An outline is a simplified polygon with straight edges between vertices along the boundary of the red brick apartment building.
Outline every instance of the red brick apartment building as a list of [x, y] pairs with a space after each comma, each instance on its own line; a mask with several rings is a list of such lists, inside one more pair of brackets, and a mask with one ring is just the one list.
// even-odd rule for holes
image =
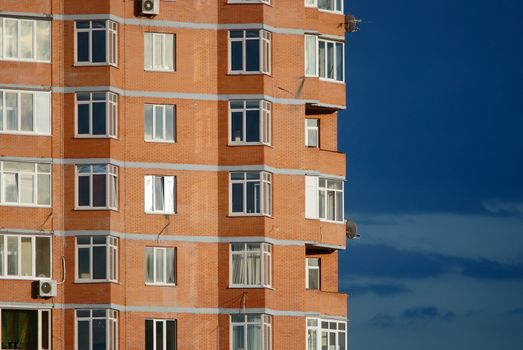
[[338, 253], [346, 244], [343, 206], [345, 155], [337, 152], [337, 112], [345, 107], [343, 1], [337, 0], [77, 0], [0, 0], [0, 349], [47, 350], [183, 349], [278, 350], [288, 349], [343, 350], [347, 348], [347, 296], [338, 292]]

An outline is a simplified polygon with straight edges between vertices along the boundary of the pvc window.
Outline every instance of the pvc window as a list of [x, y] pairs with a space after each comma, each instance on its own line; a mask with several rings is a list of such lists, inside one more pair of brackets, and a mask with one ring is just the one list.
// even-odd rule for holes
[[316, 8], [318, 5], [318, 0], [305, 0], [305, 4], [304, 2], [305, 7], [311, 7]]
[[118, 282], [118, 239], [111, 236], [78, 236], [76, 240], [77, 255], [76, 256], [76, 282]]
[[0, 90], [0, 133], [4, 133], [34, 135], [51, 135], [51, 94], [47, 92], [19, 91], [13, 90]]
[[328, 221], [342, 222], [344, 217], [343, 212], [344, 200], [343, 202], [344, 185], [343, 181], [320, 178], [319, 181], [319, 218]]
[[231, 315], [231, 337], [230, 350], [272, 350], [272, 316], [264, 314], [242, 314], [240, 315]]
[[145, 213], [175, 214], [176, 209], [176, 176], [158, 176], [146, 175], [144, 178], [144, 184], [145, 192], [144, 196], [145, 200]]
[[233, 243], [231, 246], [231, 256], [230, 267], [231, 265], [230, 283], [231, 287], [239, 288], [256, 287], [258, 288], [271, 287], [272, 283], [272, 245], [265, 243]]
[[145, 350], [177, 350], [176, 337], [177, 337], [176, 320], [162, 320], [155, 319], [151, 320], [145, 320]]
[[265, 172], [230, 172], [230, 211], [231, 215], [272, 215], [272, 174]]
[[345, 321], [325, 320], [313, 318], [307, 318], [307, 350], [333, 349], [340, 350], [347, 350], [347, 322]]
[[176, 285], [176, 248], [160, 247], [145, 247], [145, 264], [146, 268], [145, 275], [145, 282], [149, 285]]
[[314, 148], [318, 148], [319, 146], [319, 119], [305, 119], [305, 146]]
[[164, 105], [146, 104], [144, 107], [144, 135], [145, 141], [152, 142], [159, 142], [174, 143], [176, 140], [176, 106], [172, 105]]
[[305, 76], [318, 76], [318, 37], [315, 35], [305, 35]]
[[76, 209], [110, 209], [117, 210], [118, 202], [118, 168], [110, 164], [98, 164], [96, 165], [77, 165], [76, 168]]
[[50, 237], [11, 235], [0, 235], [0, 278], [17, 279], [46, 279], [51, 278], [51, 258], [52, 254]]
[[317, 5], [318, 9], [326, 11], [339, 13], [343, 13], [343, 0], [317, 0]]
[[111, 65], [116, 66], [118, 63], [118, 30], [117, 23], [109, 20], [95, 20], [91, 21], [75, 21], [75, 28], [76, 50], [76, 64], [81, 65]]
[[0, 311], [0, 349], [22, 349], [51, 350], [51, 310], [14, 309], [2, 308]]
[[118, 350], [118, 311], [110, 309], [77, 309], [75, 313], [76, 347], [77, 350], [96, 350], [100, 349], [109, 350]]
[[318, 40], [318, 73], [320, 78], [327, 80], [343, 82], [344, 80], [344, 44], [340, 42], [327, 40], [320, 38]]
[[320, 258], [306, 258], [306, 289], [320, 289]]
[[260, 144], [271, 145], [271, 103], [263, 100], [249, 100], [245, 101], [229, 101], [230, 133], [229, 144], [234, 145], [255, 145]]
[[35, 163], [11, 162], [4, 161], [0, 163], [0, 204], [7, 205], [31, 207], [51, 207], [51, 164]]
[[76, 137], [92, 137], [97, 138], [107, 137], [116, 138], [118, 126], [118, 95], [110, 92], [95, 92], [91, 93], [76, 93]]
[[51, 56], [51, 21], [10, 18], [4, 18], [0, 17], [0, 60], [26, 61], [37, 62], [50, 62]]
[[229, 72], [235, 74], [256, 73], [271, 74], [271, 33], [264, 30], [231, 30], [229, 33]]
[[155, 33], [144, 33], [144, 69], [154, 71], [175, 71], [175, 34]]

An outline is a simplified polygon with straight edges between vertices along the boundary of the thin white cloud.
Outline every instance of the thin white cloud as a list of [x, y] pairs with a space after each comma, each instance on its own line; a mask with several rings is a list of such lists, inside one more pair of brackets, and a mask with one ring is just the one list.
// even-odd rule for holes
[[523, 217], [523, 202], [518, 202], [508, 201], [497, 199], [490, 199], [482, 202], [483, 207], [488, 211], [494, 214], [503, 214], [512, 215], [520, 217]]

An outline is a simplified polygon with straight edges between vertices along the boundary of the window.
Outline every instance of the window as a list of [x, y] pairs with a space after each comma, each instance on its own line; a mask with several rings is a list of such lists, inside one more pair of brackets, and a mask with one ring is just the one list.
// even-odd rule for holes
[[51, 310], [8, 309], [4, 308], [0, 310], [0, 349], [20, 349], [47, 350], [51, 349]]
[[264, 30], [231, 30], [229, 33], [229, 69], [230, 73], [262, 73], [271, 74], [271, 33]]
[[326, 221], [339, 222], [343, 222], [344, 218], [344, 185], [343, 180], [330, 179], [317, 177], [318, 176], [306, 176], [306, 218], [313, 219], [318, 219]]
[[145, 195], [144, 193], [145, 201], [145, 213], [174, 214], [176, 209], [176, 176], [158, 176], [146, 175], [144, 178]]
[[230, 211], [232, 215], [272, 215], [271, 181], [272, 174], [265, 172], [230, 172]]
[[75, 314], [76, 316], [76, 350], [96, 350], [100, 349], [109, 350], [118, 350], [118, 313], [116, 310], [108, 309], [77, 309]]
[[175, 34], [155, 33], [144, 33], [144, 70], [161, 71], [175, 71], [175, 66], [174, 52], [175, 48]]
[[116, 22], [105, 20], [97, 20], [93, 21], [75, 21], [76, 45], [76, 63], [82, 65], [103, 65], [107, 64], [116, 66], [118, 61], [118, 45], [117, 26]]
[[343, 0], [317, 0], [317, 3], [318, 9], [323, 10], [335, 12], [343, 13]]
[[51, 258], [52, 254], [50, 237], [9, 235], [0, 235], [0, 278], [20, 278], [24, 279], [47, 278], [51, 278]]
[[176, 350], [176, 320], [145, 320], [145, 350]]
[[347, 335], [346, 328], [347, 324], [345, 321], [325, 320], [313, 318], [307, 318], [307, 350], [333, 349], [340, 350], [347, 350]]
[[231, 331], [232, 333], [231, 350], [272, 350], [272, 318], [270, 315], [262, 314], [243, 314], [241, 315], [231, 315]]
[[305, 76], [318, 76], [318, 66], [317, 61], [318, 53], [317, 55], [318, 49], [317, 51], [318, 41], [317, 36], [313, 35], [305, 35]]
[[0, 17], [0, 59], [8, 60], [42, 62], [50, 62], [51, 54], [51, 21], [10, 18], [4, 18]]
[[171, 285], [175, 285], [176, 281], [176, 248], [160, 247], [145, 247], [145, 267], [146, 265], [145, 278], [146, 284]]
[[6, 90], [0, 90], [0, 133], [32, 134], [50, 135], [51, 113], [51, 94], [47, 92], [19, 91]]
[[76, 265], [77, 272], [76, 277], [76, 281], [99, 281], [104, 282], [108, 281], [113, 282], [118, 282], [118, 239], [110, 236], [78, 236], [76, 239], [77, 250]]
[[305, 119], [305, 146], [310, 147], [318, 148], [319, 146], [319, 119]]
[[231, 273], [230, 278], [232, 287], [270, 287], [272, 284], [272, 245], [265, 243], [233, 243], [231, 246]]
[[318, 41], [318, 51], [319, 73], [319, 77], [324, 79], [343, 82], [344, 80], [344, 45], [340, 42], [325, 40], [320, 38]]
[[230, 144], [263, 144], [270, 145], [271, 141], [271, 103], [263, 100], [249, 100], [245, 101], [229, 101], [230, 121]]
[[118, 99], [116, 94], [109, 92], [95, 92], [91, 93], [76, 93], [76, 127], [76, 137], [117, 137], [118, 115], [118, 108], [117, 110]]
[[272, 0], [228, 0], [228, 3], [231, 4], [249, 4], [260, 3], [264, 3], [270, 5], [272, 4]]
[[319, 0], [305, 0], [305, 7], [317, 7], [317, 1]]
[[6, 205], [24, 206], [33, 207], [37, 206], [48, 207], [51, 205], [51, 164], [14, 162], [4, 161], [0, 163], [0, 192], [1, 204]]
[[316, 258], [306, 258], [306, 288], [309, 289], [320, 289], [320, 259]]
[[116, 166], [109, 164], [100, 164], [96, 165], [76, 165], [77, 187], [77, 209], [117, 209], [118, 201], [118, 179], [117, 175], [118, 169]]
[[146, 104], [144, 107], [144, 132], [145, 140], [151, 142], [169, 142], [174, 143], [176, 140], [176, 107], [173, 105], [162, 105]]

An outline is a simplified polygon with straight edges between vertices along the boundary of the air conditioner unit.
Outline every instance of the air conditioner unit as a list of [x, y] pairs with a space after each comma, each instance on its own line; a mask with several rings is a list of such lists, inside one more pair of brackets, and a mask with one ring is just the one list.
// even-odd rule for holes
[[38, 286], [38, 296], [44, 298], [55, 297], [57, 294], [57, 282], [54, 280], [40, 280]]
[[142, 11], [141, 9], [142, 14], [149, 15], [158, 15], [160, 11], [160, 0], [142, 0]]

